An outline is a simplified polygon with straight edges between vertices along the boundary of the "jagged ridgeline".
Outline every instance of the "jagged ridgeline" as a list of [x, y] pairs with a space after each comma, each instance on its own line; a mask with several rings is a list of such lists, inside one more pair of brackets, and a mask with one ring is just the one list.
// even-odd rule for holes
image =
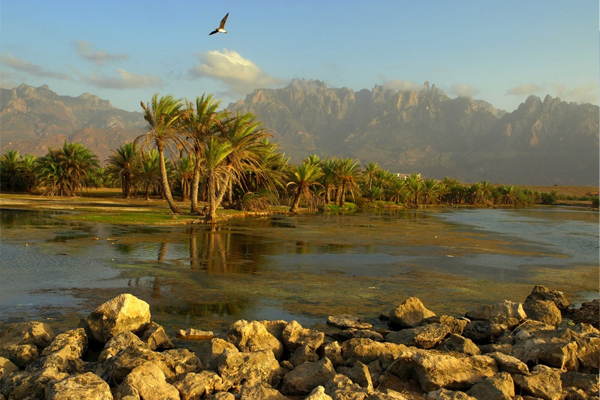
[[364, 164], [372, 161], [393, 172], [407, 173], [416, 172], [435, 178], [449, 176], [468, 182], [484, 180], [515, 184], [598, 184], [599, 146], [598, 106], [563, 102], [558, 98], [547, 97], [543, 100], [532, 95], [514, 111], [509, 113], [484, 101], [460, 97], [452, 100], [441, 90], [426, 82], [421, 91], [397, 91], [380, 86], [355, 92], [349, 88], [333, 89], [318, 81], [296, 80], [283, 89], [263, 89], [255, 91], [244, 99], [229, 105], [229, 109], [242, 112], [251, 112], [259, 115], [266, 128], [271, 131], [284, 152], [296, 163], [310, 154], [357, 158]]
[[[511, 113], [497, 109], [485, 101], [462, 98], [451, 99], [441, 90], [426, 83], [420, 91], [397, 91], [380, 86], [355, 92], [347, 88], [333, 89], [318, 81], [296, 80], [283, 89], [260, 89], [234, 104], [229, 104], [229, 109], [257, 114], [286, 155], [292, 157], [292, 162], [299, 162], [310, 154], [356, 158], [363, 164], [374, 162], [392, 172], [407, 173], [418, 172], [425, 176], [439, 178], [449, 176], [469, 183], [486, 179], [497, 183], [547, 185], [552, 184], [597, 185], [599, 178], [599, 107], [589, 104], [568, 103], [548, 96], [543, 100], [533, 96]], [[59, 147], [65, 141], [81, 143], [104, 161], [113, 149], [145, 132], [146, 126], [141, 113], [121, 110], [91, 94], [74, 97], [57, 95], [46, 85], [36, 88], [23, 84], [15, 89], [2, 89], [0, 95], [1, 154], [13, 149], [25, 154], [44, 155], [49, 147]]]

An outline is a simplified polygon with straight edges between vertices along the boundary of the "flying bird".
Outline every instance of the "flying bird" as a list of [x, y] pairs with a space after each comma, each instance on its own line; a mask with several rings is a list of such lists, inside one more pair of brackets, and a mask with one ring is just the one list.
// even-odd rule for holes
[[222, 20], [221, 20], [219, 28], [216, 29], [209, 34], [210, 35], [212, 35], [216, 33], [227, 33], [227, 32], [224, 28], [229, 14], [228, 12]]

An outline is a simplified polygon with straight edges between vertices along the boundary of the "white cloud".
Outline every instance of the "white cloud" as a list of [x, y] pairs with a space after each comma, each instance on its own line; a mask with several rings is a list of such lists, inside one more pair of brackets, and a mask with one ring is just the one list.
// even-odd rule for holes
[[97, 87], [103, 88], [120, 89], [132, 89], [136, 88], [162, 86], [162, 82], [160, 78], [154, 75], [140, 75], [132, 73], [120, 68], [116, 69], [120, 77], [113, 77], [101, 76], [93, 73], [88, 77], [83, 77], [87, 82]]
[[593, 83], [586, 86], [570, 89], [563, 85], [554, 83], [550, 85], [554, 88], [557, 96], [566, 101], [574, 101], [580, 103], [588, 103], [599, 104], [599, 86], [597, 83]]
[[66, 73], [62, 73], [49, 70], [39, 65], [23, 59], [15, 57], [10, 53], [5, 53], [0, 56], [0, 64], [20, 72], [40, 77], [46, 77], [64, 80], [72, 80], [72, 77]]
[[410, 81], [406, 81], [401, 79], [395, 79], [395, 80], [384, 82], [383, 87], [386, 89], [390, 89], [398, 91], [419, 91], [425, 88], [425, 84], [418, 84], [414, 82]]
[[460, 97], [471, 97], [475, 94], [479, 92], [480, 91], [471, 85], [467, 84], [454, 84], [450, 89], [450, 93], [452, 93]]
[[92, 44], [84, 40], [74, 41], [73, 44], [76, 51], [80, 58], [94, 63], [98, 65], [102, 65], [108, 62], [124, 61], [129, 58], [129, 54], [117, 53], [109, 53], [102, 51], [94, 51]]
[[528, 84], [521, 84], [512, 88], [508, 90], [507, 89], [507, 94], [514, 95], [520, 95], [518, 96], [526, 95], [530, 95], [539, 92], [543, 90], [543, 88], [536, 84], [532, 83]]
[[195, 64], [193, 68], [189, 70], [189, 76], [193, 78], [200, 78], [205, 77], [220, 81], [224, 83], [234, 92], [238, 94], [247, 94], [258, 88], [265, 88], [283, 84], [285, 82], [269, 75], [263, 71], [251, 61], [244, 58], [237, 52], [225, 49], [221, 52], [217, 51], [208, 51], [197, 56], [202, 64]]

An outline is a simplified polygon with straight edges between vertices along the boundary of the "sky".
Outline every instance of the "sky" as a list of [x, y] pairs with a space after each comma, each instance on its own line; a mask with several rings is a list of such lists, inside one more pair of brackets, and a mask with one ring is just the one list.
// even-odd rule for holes
[[[226, 106], [259, 88], [283, 88], [293, 79], [313, 79], [323, 81], [329, 88], [372, 89], [377, 84], [397, 90], [419, 90], [426, 81], [445, 91], [451, 97], [464, 96], [487, 101], [497, 107], [511, 112], [530, 95], [560, 97], [563, 101], [599, 104], [600, 51], [599, 0], [484, 0], [361, 0], [298, 0], [293, 2], [269, 0], [194, 1], [116, 0], [89, 1], [71, 0], [5, 0], [0, 3], [0, 86], [11, 89], [23, 83], [37, 87], [47, 84], [55, 93], [76, 97], [88, 92], [110, 102], [113, 106], [130, 111], [141, 111], [140, 101], [149, 101], [154, 93], [192, 100], [204, 93], [212, 94]], [[229, 32], [209, 36], [227, 12], [229, 16], [225, 28]]]

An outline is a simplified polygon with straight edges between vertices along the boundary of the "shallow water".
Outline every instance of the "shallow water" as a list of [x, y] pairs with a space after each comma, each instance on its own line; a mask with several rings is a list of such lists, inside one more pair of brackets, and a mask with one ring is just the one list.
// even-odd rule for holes
[[328, 314], [352, 313], [376, 322], [376, 317], [410, 296], [417, 296], [436, 313], [460, 314], [477, 305], [506, 298], [522, 302], [534, 284], [543, 284], [566, 292], [575, 302], [598, 296], [598, 213], [580, 209], [552, 207], [524, 209], [477, 209], [415, 210], [345, 214], [283, 216], [255, 219], [235, 220], [217, 227], [199, 226], [173, 227], [134, 227], [64, 222], [58, 213], [12, 210], [1, 211], [0, 274], [0, 324], [29, 319], [48, 319], [61, 328], [72, 327], [98, 305], [120, 293], [129, 292], [149, 302], [154, 319], [172, 331], [184, 327], [221, 331], [236, 319], [295, 319], [304, 325], [322, 324]]

